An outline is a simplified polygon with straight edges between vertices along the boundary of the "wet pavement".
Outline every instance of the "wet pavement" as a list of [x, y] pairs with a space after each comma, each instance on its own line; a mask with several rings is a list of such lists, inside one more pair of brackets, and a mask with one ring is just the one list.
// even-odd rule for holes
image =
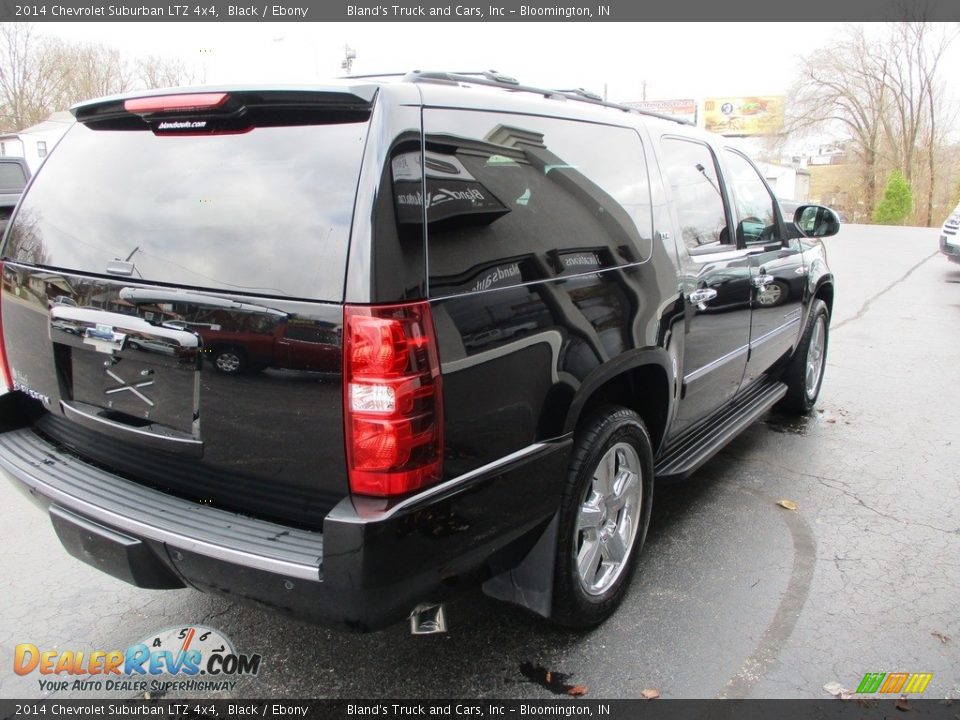
[[[955, 385], [960, 354], [960, 268], [937, 255], [937, 230], [848, 226], [826, 243], [838, 286], [825, 379], [817, 411], [801, 421], [774, 413], [753, 425], [687, 482], [656, 488], [652, 525], [639, 570], [625, 604], [604, 626], [585, 634], [566, 632], [472, 591], [447, 607], [450, 630], [445, 636], [411, 637], [404, 625], [364, 636], [310, 626], [275, 614], [191, 591], [145, 591], [118, 582], [72, 559], [61, 548], [46, 517], [6, 483], [0, 484], [0, 697], [41, 697], [36, 675], [21, 677], [12, 672], [13, 646], [27, 641], [45, 649], [116, 650], [170, 626], [207, 625], [228, 635], [239, 651], [264, 656], [259, 676], [240, 680], [231, 697], [552, 697], [549, 683], [537, 683], [538, 668], [565, 675], [555, 686], [584, 685], [589, 697], [640, 697], [645, 689], [657, 689], [664, 698], [697, 697], [825, 698], [824, 684], [835, 682], [853, 690], [867, 671], [933, 672], [925, 697], [960, 697], [960, 436], [960, 393]], [[779, 506], [780, 499], [797, 503], [795, 512]]]

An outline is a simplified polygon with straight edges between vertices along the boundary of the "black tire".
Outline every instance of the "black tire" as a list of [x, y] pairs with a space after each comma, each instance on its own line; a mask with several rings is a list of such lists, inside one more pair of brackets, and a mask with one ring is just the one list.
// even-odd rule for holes
[[[806, 326], [797, 348], [781, 378], [788, 387], [787, 393], [777, 407], [786, 412], [801, 415], [809, 414], [818, 398], [823, 379], [829, 342], [829, 311], [827, 305], [821, 300], [815, 299], [811, 305]], [[818, 360], [820, 368], [812, 387], [808, 387], [807, 370], [817, 325], [822, 322], [822, 349]]]
[[[649, 435], [640, 417], [630, 409], [616, 406], [607, 406], [594, 413], [577, 435], [566, 485], [562, 496], [554, 579], [552, 621], [573, 628], [589, 628], [602, 622], [615, 611], [627, 591], [649, 526], [653, 489], [653, 452]], [[591, 555], [586, 551], [590, 533], [599, 538], [601, 530], [581, 530], [578, 521], [591, 498], [600, 503], [594, 480], [602, 460], [611, 452], [615, 455], [614, 476], [626, 479], [617, 485], [633, 490], [634, 482], [640, 487], [640, 496], [633, 506], [625, 505], [613, 515], [603, 501], [600, 526], [608, 531], [611, 520], [618, 529], [626, 517], [631, 517], [632, 543], [625, 543], [619, 530], [616, 534], [625, 551], [624, 560], [614, 568], [612, 562], [606, 576], [596, 571], [597, 587], [587, 590], [592, 581], [583, 578], [578, 566], [578, 557], [584, 550], [584, 560]], [[598, 539], [594, 567], [602, 569], [608, 560], [606, 544]], [[630, 481], [622, 472], [622, 468], [630, 468], [636, 460], [636, 480]], [[610, 586], [602, 585], [605, 577]], [[633, 448], [633, 456], [626, 448]]]
[[214, 351], [211, 359], [214, 369], [223, 374], [228, 375], [235, 375], [240, 374], [246, 371], [249, 365], [246, 355], [243, 351], [235, 347], [229, 346], [218, 348]]

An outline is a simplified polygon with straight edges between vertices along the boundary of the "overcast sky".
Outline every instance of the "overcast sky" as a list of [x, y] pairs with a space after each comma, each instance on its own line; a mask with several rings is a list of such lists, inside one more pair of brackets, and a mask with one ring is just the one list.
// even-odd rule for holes
[[188, 61], [208, 83], [259, 82], [311, 82], [340, 75], [345, 43], [357, 51], [353, 74], [419, 69], [470, 70], [498, 69], [528, 84], [550, 87], [583, 87], [602, 94], [606, 83], [609, 100], [621, 101], [640, 100], [645, 79], [648, 99], [702, 98], [706, 96], [781, 94], [789, 88], [800, 54], [823, 45], [838, 28], [835, 23], [788, 24], [762, 23], [699, 24], [609, 23], [304, 23], [85, 23], [42, 23], [37, 31], [70, 39], [110, 44], [132, 55], [159, 54]]

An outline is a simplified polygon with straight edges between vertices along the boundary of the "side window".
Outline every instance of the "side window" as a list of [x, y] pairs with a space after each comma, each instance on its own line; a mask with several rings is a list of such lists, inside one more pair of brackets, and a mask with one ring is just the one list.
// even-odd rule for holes
[[[550, 118], [497, 113], [438, 109], [425, 112], [427, 209], [430, 292], [433, 297], [493, 289], [633, 264], [648, 259], [652, 246], [652, 209], [644, 148], [638, 133], [632, 129]], [[398, 212], [416, 200], [402, 193], [396, 197]]]
[[297, 325], [293, 324], [289, 324], [284, 335], [287, 339], [304, 342], [317, 343], [322, 342], [319, 328], [312, 326]]
[[663, 170], [670, 185], [684, 243], [691, 254], [730, 249], [735, 243], [728, 229], [726, 212], [719, 181], [715, 159], [709, 147], [701, 142], [677, 138], [665, 138], [662, 142]]
[[777, 217], [774, 209], [776, 201], [767, 189], [760, 175], [750, 162], [738, 152], [727, 150], [725, 156], [736, 206], [737, 234], [739, 241], [745, 244], [779, 242], [781, 238]]

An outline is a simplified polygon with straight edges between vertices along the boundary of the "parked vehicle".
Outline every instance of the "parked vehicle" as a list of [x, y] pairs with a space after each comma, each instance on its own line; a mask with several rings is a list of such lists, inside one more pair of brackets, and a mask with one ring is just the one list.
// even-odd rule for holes
[[[786, 220], [767, 183], [745, 155], [685, 123], [612, 105], [587, 94], [528, 88], [502, 76], [414, 73], [396, 79], [368, 78], [319, 87], [162, 91], [92, 101], [74, 107], [76, 121], [25, 196], [2, 249], [2, 358], [12, 388], [0, 404], [0, 471], [47, 511], [67, 552], [139, 587], [221, 591], [315, 620], [369, 630], [423, 611], [468, 584], [568, 626], [589, 627], [609, 617], [626, 593], [649, 523], [655, 481], [684, 479], [776, 403], [790, 412], [809, 413], [821, 389], [835, 285], [819, 238], [836, 233], [840, 223], [827, 207], [801, 206]], [[278, 345], [295, 331], [308, 333], [300, 373], [238, 373], [216, 347], [237, 347], [250, 366], [280, 364]], [[46, 301], [67, 288], [77, 307]]]
[[959, 204], [947, 218], [942, 227], [940, 235], [940, 250], [951, 262], [960, 263], [960, 238], [958, 238], [958, 231], [960, 231], [960, 204]]
[[342, 344], [338, 332], [339, 326], [326, 327], [311, 320], [303, 322], [272, 318], [265, 324], [261, 318], [248, 317], [232, 330], [219, 326], [215, 329], [201, 327], [196, 329], [203, 340], [205, 350], [215, 371], [230, 375], [268, 368], [281, 368], [339, 374], [341, 367]]
[[0, 236], [4, 232], [10, 217], [31, 175], [25, 159], [14, 157], [0, 157]]

